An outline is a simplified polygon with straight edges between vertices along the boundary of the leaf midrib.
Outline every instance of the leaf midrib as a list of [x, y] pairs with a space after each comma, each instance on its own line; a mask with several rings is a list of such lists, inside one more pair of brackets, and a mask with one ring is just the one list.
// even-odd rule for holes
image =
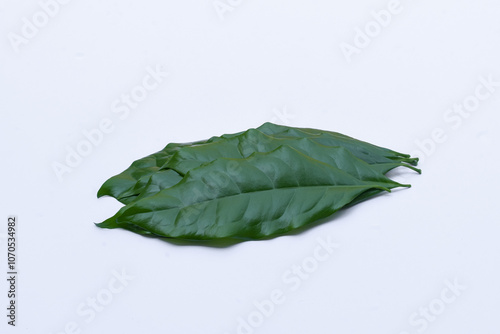
[[[388, 188], [385, 188], [381, 186], [373, 185], [313, 185], [311, 186], [297, 186], [277, 188], [268, 189], [243, 192], [236, 194], [218, 197], [212, 199], [208, 199], [197, 202], [185, 206], [183, 208], [193, 206], [199, 204], [221, 199], [229, 198], [251, 193], [262, 192], [277, 190], [300, 189], [322, 187], [328, 187], [351, 188], [367, 188], [367, 190], [372, 189], [378, 189], [390, 192], [392, 191]], [[158, 212], [165, 211], [173, 209], [182, 208], [178, 206], [177, 207], [173, 207], [162, 209], [136, 213], [130, 215], [130, 217], [140, 214], [151, 212]], [[124, 212], [125, 215], [128, 210], [135, 208], [131, 207]], [[134, 204], [134, 206], [138, 204], [138, 202]], [[122, 214], [118, 219], [123, 216]], [[160, 194], [154, 196], [158, 196]]]

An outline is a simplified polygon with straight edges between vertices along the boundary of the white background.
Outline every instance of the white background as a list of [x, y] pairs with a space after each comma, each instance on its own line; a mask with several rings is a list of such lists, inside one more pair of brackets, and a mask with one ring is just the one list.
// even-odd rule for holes
[[[370, 12], [388, 9], [390, 1], [305, 1], [223, 0], [233, 10], [219, 13], [212, 0], [192, 1], [75, 0], [52, 8], [52, 17], [43, 14], [38, 1], [0, 0], [0, 92], [2, 177], [0, 255], [2, 272], [6, 272], [6, 228], [8, 215], [18, 215], [19, 262], [18, 317], [16, 328], [7, 325], [7, 281], [0, 279], [0, 333], [262, 333], [498, 333], [500, 258], [498, 199], [498, 167], [500, 87], [500, 4], [493, 0], [403, 0], [382, 28]], [[134, 160], [161, 149], [166, 143], [192, 141], [258, 126], [267, 121], [288, 125], [333, 130], [385, 147], [421, 156], [423, 175], [404, 170], [390, 174], [400, 181], [411, 183], [414, 187], [380, 196], [345, 211], [304, 233], [258, 242], [245, 242], [227, 248], [181, 245], [145, 238], [123, 230], [102, 230], [93, 225], [114, 214], [121, 204], [111, 198], [96, 199], [97, 188], [109, 177], [124, 170]], [[158, 64], [170, 74], [127, 115], [113, 111], [123, 94], [130, 94]], [[59, 181], [53, 165], [64, 164], [68, 154], [86, 140], [83, 132], [95, 129], [108, 118], [113, 128]], [[324, 262], [310, 262], [320, 240], [334, 240], [339, 246]], [[264, 315], [255, 305], [269, 298], [275, 289], [283, 292], [285, 300]], [[476, 87], [489, 78], [498, 83], [484, 100], [475, 99]], [[466, 118], [448, 110], [456, 104], [480, 102]], [[133, 277], [114, 294], [108, 289], [118, 271]], [[308, 277], [298, 280], [289, 269], [309, 264]], [[93, 297], [106, 303], [92, 316], [88, 303]], [[356, 53], [346, 57], [341, 48], [359, 46]], [[373, 29], [368, 41], [359, 36], [364, 28]], [[446, 288], [449, 283], [461, 285], [456, 295]], [[34, 22], [40, 26], [30, 33], [26, 26]]]

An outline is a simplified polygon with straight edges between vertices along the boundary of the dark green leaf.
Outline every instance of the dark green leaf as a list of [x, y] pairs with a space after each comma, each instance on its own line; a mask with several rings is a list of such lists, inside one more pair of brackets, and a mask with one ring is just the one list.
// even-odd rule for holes
[[[218, 157], [224, 157], [227, 150], [234, 150], [234, 141], [242, 142], [242, 150], [240, 156], [233, 154], [227, 157], [245, 157], [252, 152], [252, 147], [257, 147], [254, 151], [261, 152], [267, 151], [258, 148], [264, 146], [272, 138], [290, 139], [297, 138], [309, 138], [326, 146], [340, 146], [346, 148], [357, 157], [368, 163], [379, 165], [378, 170], [383, 173], [406, 162], [415, 165], [418, 159], [412, 159], [407, 155], [383, 148], [334, 132], [302, 128], [293, 128], [269, 123], [265, 123], [256, 130], [252, 129], [242, 132], [213, 137], [208, 140], [182, 144], [173, 143], [168, 145], [161, 151], [136, 161], [126, 170], [105, 182], [98, 193], [98, 198], [107, 195], [116, 198], [126, 205], [134, 200], [148, 184], [150, 177], [173, 158], [174, 153], [180, 150], [193, 147], [193, 154], [182, 163], [186, 165], [192, 164], [194, 167], [200, 163], [208, 162]], [[194, 156], [197, 146], [201, 152], [200, 158]], [[178, 155], [175, 162], [169, 164], [170, 168], [181, 160]], [[259, 131], [268, 135], [268, 139], [258, 135]], [[215, 147], [203, 144], [217, 144]], [[264, 140], [264, 145], [259, 141]]]
[[346, 205], [370, 189], [390, 190], [376, 182], [362, 181], [339, 169], [310, 157], [287, 146], [282, 146], [269, 153], [254, 153], [249, 158], [239, 159], [220, 158], [189, 171], [183, 180], [175, 186], [164, 189], [155, 195], [141, 199], [125, 207], [117, 217], [114, 226], [112, 221], [99, 225], [103, 227], [137, 227], [137, 233], [141, 230], [160, 236], [191, 240], [198, 239], [236, 238], [247, 239], [260, 239], [269, 237], [295, 229], [316, 220], [330, 215]]
[[185, 144], [171, 143], [161, 151], [136, 161], [126, 170], [105, 182], [98, 193], [98, 197], [106, 195], [113, 196], [126, 205], [112, 217], [97, 225], [104, 228], [121, 228], [145, 235], [191, 240], [234, 239], [260, 239], [274, 236], [306, 225], [320, 218], [326, 217], [345, 206], [350, 206], [396, 187], [410, 187], [391, 180], [384, 175], [390, 170], [399, 166], [405, 166], [420, 173], [420, 169], [410, 166], [417, 164], [418, 159], [334, 132], [303, 128], [293, 128], [266, 123], [259, 128]]

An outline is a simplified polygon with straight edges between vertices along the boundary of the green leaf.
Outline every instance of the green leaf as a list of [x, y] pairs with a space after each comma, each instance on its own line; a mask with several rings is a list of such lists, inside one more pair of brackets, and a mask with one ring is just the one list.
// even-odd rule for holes
[[148, 182], [151, 176], [160, 170], [160, 167], [168, 160], [171, 155], [184, 146], [192, 146], [207, 142], [205, 141], [200, 141], [202, 142], [184, 143], [169, 143], [163, 150], [150, 155], [135, 161], [131, 165], [131, 166], [121, 173], [110, 178], [102, 185], [98, 192], [97, 197], [108, 196], [114, 197], [125, 204], [133, 200], [136, 196], [131, 195], [137, 195], [134, 190], [134, 188], [143, 188]]
[[329, 146], [341, 146], [347, 149], [357, 157], [371, 164], [398, 162], [405, 162], [414, 165], [418, 164], [418, 158], [412, 158], [408, 155], [387, 149], [335, 132], [306, 128], [295, 128], [278, 125], [271, 123], [266, 123], [257, 129], [266, 134], [272, 135], [277, 138], [288, 137], [292, 137], [311, 138], [321, 144]]
[[321, 218], [329, 216], [368, 191], [373, 190], [390, 190], [381, 183], [360, 180], [338, 168], [310, 157], [289, 146], [281, 146], [269, 153], [254, 153], [250, 157], [241, 159], [218, 158], [213, 161], [190, 170], [180, 182], [172, 187], [164, 189], [152, 196], [142, 198], [124, 207], [114, 218], [97, 225], [106, 228], [122, 227], [138, 233], [190, 240], [208, 240], [221, 238], [252, 239], [261, 239], [271, 237], [301, 227]]
[[112, 217], [96, 226], [106, 228], [123, 228], [142, 235], [189, 240], [252, 239], [262, 239], [272, 237], [293, 230], [330, 215], [343, 207], [351, 206], [396, 187], [411, 187], [396, 182], [385, 176], [388, 171], [399, 166], [407, 167], [420, 173], [414, 166], [419, 160], [408, 155], [377, 146], [334, 132], [304, 128], [293, 128], [266, 123], [258, 128], [190, 143], [172, 143], [160, 151], [136, 161], [126, 170], [106, 181], [98, 192], [98, 197], [106, 195], [113, 196], [126, 205]]
[[[167, 173], [152, 182], [153, 186], [161, 180], [171, 186], [180, 180], [180, 176], [184, 175], [190, 170], [220, 157], [233, 158], [242, 158], [247, 157], [254, 152], [269, 152], [284, 144], [297, 149], [301, 152], [321, 161], [328, 163], [349, 173], [363, 180], [373, 180], [390, 184], [396, 184], [383, 175], [389, 170], [398, 166], [405, 166], [417, 170], [413, 167], [399, 162], [388, 162], [380, 163], [374, 168], [364, 161], [356, 157], [347, 149], [343, 147], [322, 145], [317, 143], [316, 138], [302, 137], [288, 137], [276, 138], [264, 134], [258, 130], [251, 129], [237, 135], [209, 143], [192, 146], [185, 146], [181, 148], [167, 158], [165, 164], [158, 170], [172, 170], [177, 173]], [[147, 189], [146, 194], [153, 194], [151, 182], [138, 181], [133, 189], [121, 195], [119, 199], [126, 204], [129, 203]], [[147, 174], [143, 178], [145, 179], [151, 175]]]
[[[211, 161], [210, 154], [211, 146], [206, 144], [217, 144], [215, 154], [222, 153], [218, 157], [225, 156], [227, 150], [233, 149], [234, 140], [247, 140], [242, 144], [244, 151], [239, 157], [245, 157], [252, 152], [250, 144], [255, 143], [259, 148], [259, 141], [264, 139], [256, 133], [263, 133], [268, 135], [267, 141], [276, 138], [286, 139], [303, 138], [309, 138], [326, 146], [341, 146], [347, 149], [357, 157], [371, 164], [384, 165], [379, 167], [379, 171], [385, 173], [389, 170], [398, 166], [407, 166], [404, 162], [416, 165], [418, 158], [412, 159], [407, 155], [383, 148], [334, 132], [303, 128], [293, 128], [265, 122], [257, 131], [253, 129], [233, 134], [228, 134], [192, 143], [173, 143], [166, 146], [163, 150], [134, 162], [128, 169], [106, 181], [98, 192], [98, 197], [111, 196], [126, 204], [134, 200], [146, 187], [151, 176], [172, 159], [174, 154], [180, 150], [192, 147], [200, 147], [203, 156], [199, 159], [186, 159], [185, 164], [197, 165], [198, 162], [206, 162]], [[259, 153], [265, 151], [256, 149]], [[212, 158], [217, 158], [212, 153]], [[177, 163], [181, 160], [177, 157]], [[230, 157], [237, 157], [235, 154]]]

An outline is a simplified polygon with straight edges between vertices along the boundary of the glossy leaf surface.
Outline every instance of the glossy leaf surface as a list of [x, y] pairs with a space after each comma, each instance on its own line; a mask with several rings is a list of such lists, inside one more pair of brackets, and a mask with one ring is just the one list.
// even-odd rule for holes
[[104, 228], [121, 228], [145, 235], [190, 240], [237, 239], [263, 239], [282, 234], [328, 216], [346, 206], [350, 206], [396, 187], [407, 187], [389, 179], [385, 174], [390, 170], [399, 166], [404, 166], [419, 172], [414, 166], [418, 159], [333, 132], [312, 129], [283, 127], [268, 122], [258, 128], [193, 143], [169, 144], [161, 151], [136, 161], [127, 170], [107, 180], [99, 191], [98, 196], [111, 195], [126, 205], [112, 217], [97, 225]]
[[177, 185], [160, 191], [155, 195], [141, 199], [123, 209], [115, 221], [118, 227], [122, 224], [132, 224], [159, 236], [171, 237], [191, 240], [225, 238], [260, 239], [289, 231], [321, 218], [327, 217], [350, 202], [365, 191], [372, 189], [389, 190], [373, 182], [361, 181], [339, 169], [309, 157], [292, 148], [284, 146], [269, 153], [256, 153], [245, 159], [235, 159], [221, 158], [188, 172], [185, 178]]
[[244, 132], [212, 138], [206, 141], [201, 141], [194, 144], [170, 144], [163, 150], [133, 163], [129, 169], [107, 181], [99, 190], [98, 197], [108, 195], [116, 198], [126, 205], [142, 193], [148, 184], [151, 176], [160, 169], [172, 169], [176, 171], [182, 176], [190, 169], [220, 157], [240, 158], [247, 157], [254, 152], [268, 152], [281, 145], [287, 145], [300, 149], [304, 143], [296, 140], [308, 138], [319, 145], [341, 147], [367, 163], [377, 165], [374, 169], [384, 174], [391, 169], [400, 166], [408, 166], [405, 162], [416, 163], [415, 159], [408, 159], [409, 156], [366, 143], [334, 132], [319, 132], [321, 130], [292, 128], [277, 125], [270, 123], [266, 123], [257, 129], [251, 129]]

